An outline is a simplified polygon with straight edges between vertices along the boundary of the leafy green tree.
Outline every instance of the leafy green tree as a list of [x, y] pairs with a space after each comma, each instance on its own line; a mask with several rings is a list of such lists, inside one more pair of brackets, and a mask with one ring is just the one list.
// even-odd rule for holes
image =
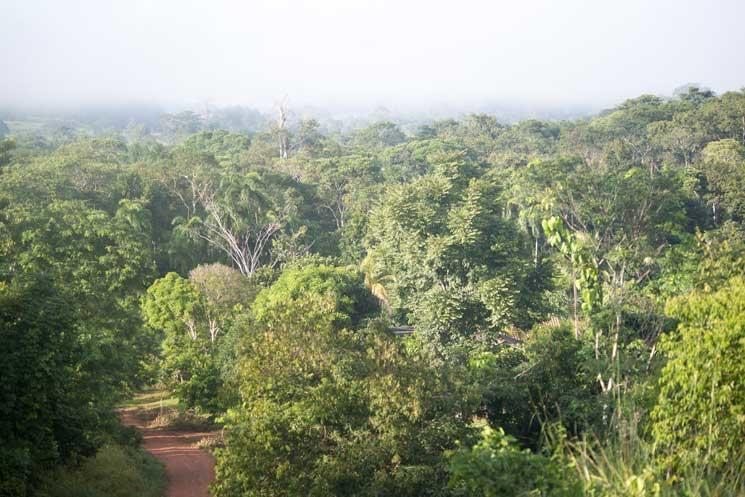
[[396, 124], [388, 121], [373, 124], [357, 132], [354, 137], [354, 144], [365, 149], [374, 149], [390, 147], [397, 145], [406, 141], [406, 137]]
[[250, 140], [246, 135], [230, 133], [226, 131], [203, 131], [187, 137], [176, 149], [175, 153], [179, 153], [180, 150], [188, 150], [193, 154], [209, 154], [220, 167], [228, 169], [238, 169], [249, 146]]
[[46, 205], [55, 201], [69, 201], [76, 200], [88, 202], [91, 207], [114, 214], [119, 207], [119, 202], [124, 199], [140, 202], [142, 193], [141, 186], [135, 176], [126, 166], [128, 158], [126, 144], [120, 140], [104, 138], [91, 138], [78, 140], [60, 147], [53, 152], [24, 162], [23, 167], [8, 167], [0, 180], [0, 201], [16, 204], [25, 203], [33, 203], [37, 205]]
[[576, 339], [569, 326], [563, 325], [558, 327], [542, 326], [535, 328], [523, 343], [503, 345], [495, 351], [478, 351], [469, 356], [469, 370], [473, 382], [481, 393], [483, 413], [492, 426], [499, 427], [525, 445], [534, 448], [539, 446], [542, 433], [542, 423], [561, 423], [568, 432], [577, 435], [599, 426], [601, 419], [599, 389], [594, 374], [594, 366], [591, 361], [592, 351], [590, 344]]
[[[359, 210], [362, 199], [367, 200], [365, 193], [371, 186], [380, 181], [380, 172], [379, 165], [369, 158], [362, 156], [350, 156], [337, 159], [322, 159], [312, 162], [307, 169], [307, 179], [311, 181], [317, 185], [322, 201], [322, 207], [331, 214], [338, 230], [342, 230], [354, 213], [352, 209]], [[367, 214], [364, 210], [362, 215]]]
[[381, 162], [380, 167], [382, 175], [387, 182], [396, 183], [404, 183], [423, 175], [432, 172], [436, 163], [447, 159], [448, 155], [457, 152], [463, 153], [463, 147], [457, 143], [436, 139], [425, 139], [406, 142], [383, 150], [378, 156]]
[[742, 465], [745, 455], [742, 441], [745, 437], [745, 381], [745, 363], [742, 359], [745, 352], [745, 280], [736, 277], [716, 292], [696, 292], [670, 301], [666, 307], [668, 313], [679, 320], [678, 330], [662, 341], [661, 347], [667, 356], [667, 362], [662, 371], [659, 382], [660, 388], [658, 402], [652, 413], [654, 437], [667, 465], [676, 472], [702, 464], [715, 471], [725, 469], [728, 465], [736, 469]]
[[270, 308], [262, 317], [262, 324], [245, 336], [240, 363], [241, 407], [229, 412], [226, 448], [217, 453], [217, 477], [214, 491], [217, 496], [284, 494], [289, 495], [365, 495], [406, 496], [446, 494], [447, 473], [443, 450], [454, 447], [454, 440], [467, 436], [468, 402], [455, 392], [462, 392], [458, 374], [446, 368], [436, 369], [429, 366], [430, 357], [407, 351], [396, 339], [377, 332], [371, 335], [339, 329], [335, 322], [337, 304], [328, 295], [309, 293], [287, 304]]
[[149, 212], [138, 203], [123, 200], [115, 215], [90, 208], [80, 201], [59, 201], [42, 208], [37, 205], [15, 205], [2, 211], [2, 219], [9, 233], [7, 257], [3, 259], [0, 269], [9, 275], [46, 274], [68, 299], [75, 311], [76, 331], [89, 349], [85, 369], [92, 388], [99, 388], [102, 402], [124, 385], [136, 380], [141, 369], [140, 361], [152, 345], [152, 336], [143, 331], [137, 304], [139, 294], [153, 276], [154, 264], [149, 237]]
[[745, 116], [745, 91], [741, 90], [723, 93], [719, 98], [709, 100], [700, 108], [701, 120], [705, 125], [709, 134], [716, 139], [733, 139], [745, 145], [745, 122], [743, 122], [743, 116]]
[[0, 391], [0, 496], [27, 496], [44, 467], [68, 460], [76, 454], [90, 454], [95, 447], [94, 437], [95, 415], [79, 408], [78, 402], [86, 399], [90, 392], [82, 389], [76, 369], [82, 364], [81, 350], [74, 329], [74, 316], [70, 305], [48, 279], [40, 278], [25, 282], [16, 280], [0, 282], [0, 374], [2, 378]]
[[309, 295], [325, 296], [334, 303], [333, 322], [340, 326], [358, 326], [364, 318], [372, 317], [378, 308], [376, 301], [364, 285], [362, 274], [352, 269], [319, 264], [311, 264], [304, 266], [286, 269], [272, 286], [260, 292], [252, 306], [252, 313], [260, 322], [275, 309], [291, 305]]
[[323, 140], [324, 138], [320, 131], [320, 125], [318, 121], [314, 119], [302, 119], [299, 124], [299, 129], [297, 135], [297, 145], [302, 151], [306, 151], [312, 154], [318, 151], [322, 145]]
[[727, 139], [709, 143], [702, 152], [701, 168], [707, 182], [711, 197], [710, 201], [713, 215], [715, 222], [719, 222], [727, 216], [739, 222], [745, 220], [745, 167], [745, 146], [732, 139]]
[[142, 313], [148, 325], [162, 333], [162, 358], [161, 371], [168, 383], [175, 388], [181, 400], [188, 406], [201, 408], [215, 413], [220, 409], [223, 395], [224, 374], [229, 368], [225, 361], [235, 354], [228, 348], [234, 344], [229, 337], [227, 345], [223, 343], [233, 324], [243, 314], [260, 289], [252, 280], [233, 269], [219, 264], [199, 266], [190, 272], [189, 279], [183, 278], [175, 273], [169, 273], [151, 285], [142, 301]]
[[394, 316], [414, 322], [420, 333], [429, 335], [433, 344], [443, 345], [470, 336], [489, 341], [508, 326], [528, 327], [542, 315], [541, 295], [548, 285], [543, 266], [536, 267], [531, 256], [531, 248], [512, 221], [504, 218], [500, 198], [500, 183], [495, 177], [483, 173], [476, 164], [461, 155], [452, 155], [449, 160], [436, 164], [435, 172], [405, 185], [390, 187], [372, 215], [368, 243], [370, 253], [380, 266], [379, 274], [391, 274], [396, 278], [387, 289]]
[[382, 180], [379, 162], [367, 156], [345, 156], [340, 158], [320, 159], [311, 162], [304, 168], [304, 181], [313, 184], [317, 191], [319, 209], [333, 221], [342, 256], [351, 263], [358, 262], [363, 249], [362, 244], [371, 208], [378, 196], [380, 189], [379, 184]]
[[161, 369], [167, 382], [175, 388], [181, 400], [188, 406], [198, 406], [210, 409], [214, 408], [219, 384], [219, 374], [214, 359], [213, 337], [217, 334], [208, 317], [205, 299], [194, 284], [174, 273], [169, 273], [163, 278], [156, 281], [148, 290], [142, 304], [143, 315], [148, 325], [163, 333], [162, 351], [163, 359]]
[[2, 168], [10, 163], [12, 158], [13, 151], [16, 147], [15, 141], [8, 139], [0, 139], [0, 168]]
[[672, 120], [655, 122], [648, 125], [648, 131], [653, 145], [657, 148], [663, 159], [672, 164], [679, 164], [687, 168], [692, 164], [698, 152], [702, 149], [707, 137], [705, 132], [694, 112], [679, 112], [674, 115]]

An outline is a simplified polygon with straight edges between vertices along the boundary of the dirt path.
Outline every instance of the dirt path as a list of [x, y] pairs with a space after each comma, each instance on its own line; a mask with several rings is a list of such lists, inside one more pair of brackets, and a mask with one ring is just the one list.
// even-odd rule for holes
[[214, 461], [211, 455], [203, 450], [193, 447], [193, 444], [209, 433], [185, 432], [147, 428], [132, 412], [122, 411], [121, 416], [122, 422], [126, 425], [135, 426], [143, 435], [143, 447], [165, 465], [168, 481], [166, 497], [209, 497], [209, 485], [214, 479]]

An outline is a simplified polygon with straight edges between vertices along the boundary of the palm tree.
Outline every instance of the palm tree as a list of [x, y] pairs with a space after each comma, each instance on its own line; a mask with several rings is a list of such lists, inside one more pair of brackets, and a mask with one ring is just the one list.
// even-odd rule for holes
[[369, 252], [360, 264], [360, 270], [363, 272], [365, 285], [380, 302], [384, 310], [390, 315], [391, 311], [391, 307], [389, 301], [388, 292], [385, 286], [395, 282], [395, 277], [392, 275], [381, 273], [375, 263], [374, 255]]

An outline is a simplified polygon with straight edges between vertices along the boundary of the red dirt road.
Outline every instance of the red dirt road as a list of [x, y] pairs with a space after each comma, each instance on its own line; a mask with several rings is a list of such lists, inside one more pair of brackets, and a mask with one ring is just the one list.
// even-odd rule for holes
[[210, 453], [192, 446], [199, 440], [210, 433], [184, 432], [147, 428], [139, 419], [130, 412], [121, 412], [122, 422], [127, 425], [136, 427], [143, 435], [143, 447], [165, 465], [168, 480], [166, 497], [209, 497], [209, 485], [214, 479], [214, 461]]

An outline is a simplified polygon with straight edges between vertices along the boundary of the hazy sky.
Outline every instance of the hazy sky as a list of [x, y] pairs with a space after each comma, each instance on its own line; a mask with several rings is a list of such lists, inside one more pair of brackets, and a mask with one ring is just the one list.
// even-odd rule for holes
[[136, 0], [0, 0], [0, 103], [32, 102], [77, 104], [83, 102], [195, 102], [268, 104], [288, 93], [292, 101], [322, 105], [337, 103], [465, 102], [517, 100], [536, 103], [606, 103], [645, 93], [670, 94], [675, 86], [694, 81], [720, 91], [745, 87], [745, 0], [552, 0], [379, 0], [244, 0], [240, 1]]

